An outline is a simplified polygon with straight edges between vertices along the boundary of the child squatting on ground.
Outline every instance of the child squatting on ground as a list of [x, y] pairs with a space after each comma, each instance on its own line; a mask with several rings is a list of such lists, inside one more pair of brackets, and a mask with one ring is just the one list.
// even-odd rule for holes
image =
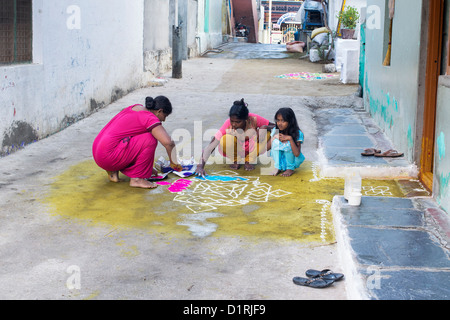
[[270, 150], [270, 156], [273, 157], [275, 170], [272, 174], [275, 176], [283, 172], [281, 175], [285, 177], [291, 176], [298, 167], [305, 161], [305, 157], [301, 152], [301, 145], [304, 140], [304, 136], [298, 125], [295, 114], [291, 108], [280, 108], [275, 115], [276, 127], [272, 129], [271, 138], [268, 143], [268, 150]]

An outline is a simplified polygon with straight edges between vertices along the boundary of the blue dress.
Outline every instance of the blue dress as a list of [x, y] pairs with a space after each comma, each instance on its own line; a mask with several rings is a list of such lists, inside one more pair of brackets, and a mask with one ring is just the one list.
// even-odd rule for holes
[[[288, 170], [294, 170], [300, 166], [305, 160], [305, 156], [301, 153], [298, 157], [295, 157], [292, 150], [290, 142], [283, 143], [278, 139], [273, 139], [270, 155], [274, 160], [274, 164], [275, 168], [282, 171]], [[304, 141], [304, 135], [300, 129], [299, 134], [298, 142], [303, 143]], [[278, 129], [274, 128], [271, 133], [271, 137], [277, 134]]]

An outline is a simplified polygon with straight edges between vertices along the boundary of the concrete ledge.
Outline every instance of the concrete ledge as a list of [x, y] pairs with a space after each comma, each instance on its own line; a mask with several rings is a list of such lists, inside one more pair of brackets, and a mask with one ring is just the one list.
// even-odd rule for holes
[[441, 212], [437, 211], [435, 204], [427, 199], [384, 197], [363, 197], [362, 201], [360, 206], [350, 206], [343, 196], [335, 196], [332, 203], [332, 210], [339, 255], [346, 278], [348, 299], [399, 300], [445, 300], [450, 299], [450, 288], [442, 284], [450, 282], [450, 262], [448, 255], [447, 241], [441, 241], [444, 237], [436, 236], [435, 224], [428, 219], [430, 214], [434, 219], [440, 220]]
[[333, 221], [335, 229], [335, 233], [337, 244], [337, 249], [343, 272], [345, 276], [345, 282], [348, 299], [353, 300], [369, 300], [370, 298], [365, 289], [365, 283], [363, 278], [357, 267], [356, 260], [356, 255], [351, 245], [349, 238], [348, 231], [343, 222], [343, 219], [340, 211], [343, 204], [342, 202], [343, 198], [342, 196], [334, 196], [332, 203], [331, 210], [333, 217]]
[[[353, 162], [355, 163], [343, 163], [342, 165], [332, 164], [327, 157], [323, 148], [319, 148], [317, 152], [319, 163], [320, 176], [324, 178], [344, 178], [349, 174], [358, 170], [362, 179], [376, 179], [374, 178], [382, 179], [414, 179], [418, 178], [419, 170], [415, 164], [407, 164], [403, 161], [396, 163], [386, 163], [374, 164]], [[359, 148], [357, 152], [360, 152]]]
[[366, 179], [416, 179], [418, 176], [418, 170], [415, 165], [411, 165], [407, 167], [378, 166], [377, 167], [363, 166], [343, 166], [321, 165], [320, 168], [320, 172], [323, 177], [328, 178], [345, 178], [345, 176], [353, 172], [358, 171], [360, 172], [361, 178]]

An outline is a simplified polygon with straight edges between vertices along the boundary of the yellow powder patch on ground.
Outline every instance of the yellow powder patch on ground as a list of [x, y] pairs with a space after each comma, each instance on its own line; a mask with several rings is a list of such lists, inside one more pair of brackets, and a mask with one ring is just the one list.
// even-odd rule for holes
[[[194, 176], [187, 178], [192, 181], [192, 185], [182, 193], [170, 193], [165, 185], [152, 190], [137, 189], [129, 187], [129, 179], [121, 175], [124, 181], [120, 183], [110, 183], [105, 172], [96, 166], [95, 162], [87, 161], [74, 166], [55, 178], [45, 202], [53, 214], [66, 218], [74, 219], [84, 223], [106, 225], [117, 228], [134, 228], [171, 235], [218, 236], [241, 236], [259, 238], [289, 239], [304, 242], [331, 243], [335, 241], [330, 206], [334, 196], [344, 194], [344, 179], [319, 179], [313, 163], [304, 163], [292, 177], [271, 176], [261, 175], [258, 169], [250, 173], [242, 168], [236, 171], [230, 171], [227, 165], [211, 165], [206, 168], [211, 177], [223, 177], [231, 181], [202, 181]], [[400, 197], [404, 196], [396, 181], [380, 180], [363, 180], [363, 194], [367, 195]], [[174, 182], [180, 178], [170, 173], [167, 182]]]

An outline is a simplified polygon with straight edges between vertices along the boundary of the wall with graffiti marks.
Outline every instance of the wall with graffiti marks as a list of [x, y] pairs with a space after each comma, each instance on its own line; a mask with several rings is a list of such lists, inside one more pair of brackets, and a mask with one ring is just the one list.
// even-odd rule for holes
[[[420, 103], [419, 99], [420, 91], [419, 87], [421, 72], [420, 55], [421, 47], [421, 23], [411, 23], [411, 21], [421, 21], [422, 17], [421, 3], [410, 3], [396, 2], [396, 7], [391, 47], [391, 62], [389, 66], [383, 65], [387, 54], [388, 37], [390, 22], [387, 9], [384, 4], [380, 5], [380, 1], [369, 0], [367, 6], [379, 6], [379, 23], [373, 23], [373, 16], [366, 27], [366, 55], [364, 80], [363, 84], [365, 109], [369, 112], [375, 121], [391, 140], [399, 152], [403, 152], [409, 161], [415, 162], [415, 150], [421, 146], [421, 141], [417, 141], [416, 136], [417, 111]], [[408, 26], [407, 36], [405, 36], [405, 30], [402, 26]]]
[[448, 125], [450, 117], [450, 76], [442, 76], [438, 90], [437, 112], [436, 121], [436, 134], [435, 157], [434, 183], [433, 187], [435, 196], [438, 203], [446, 212], [450, 212], [450, 128]]

